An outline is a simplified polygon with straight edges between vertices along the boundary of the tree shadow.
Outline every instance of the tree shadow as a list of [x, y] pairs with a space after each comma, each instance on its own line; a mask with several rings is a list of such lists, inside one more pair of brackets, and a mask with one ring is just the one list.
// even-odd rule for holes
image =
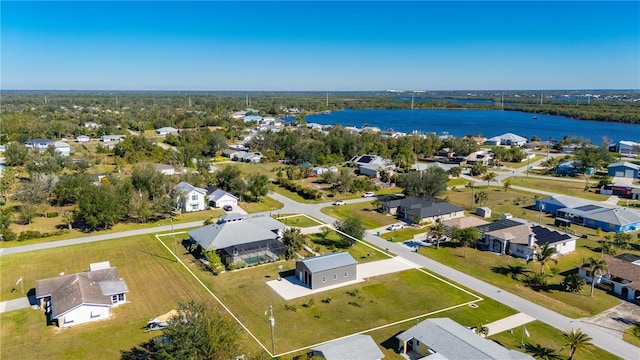
[[505, 266], [495, 266], [490, 269], [495, 273], [507, 276], [510, 276], [514, 280], [520, 281], [524, 277], [531, 273], [532, 271], [521, 265], [509, 265]]

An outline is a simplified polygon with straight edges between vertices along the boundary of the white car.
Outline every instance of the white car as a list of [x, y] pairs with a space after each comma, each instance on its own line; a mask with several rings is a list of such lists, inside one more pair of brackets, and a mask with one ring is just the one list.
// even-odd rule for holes
[[399, 230], [405, 227], [401, 224], [393, 224], [389, 226], [388, 225], [387, 230], [388, 230], [392, 231]]
[[363, 197], [374, 197], [376, 196], [374, 192], [365, 192], [363, 195]]
[[339, 206], [340, 205], [344, 205], [347, 203], [343, 200], [337, 200], [333, 202], [333, 205]]

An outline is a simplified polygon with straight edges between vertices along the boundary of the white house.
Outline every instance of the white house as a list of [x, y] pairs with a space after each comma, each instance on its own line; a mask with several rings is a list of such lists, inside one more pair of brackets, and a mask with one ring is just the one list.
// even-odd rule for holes
[[625, 155], [636, 155], [640, 153], [640, 143], [632, 141], [627, 141], [623, 140], [609, 146], [609, 151], [616, 152]]
[[125, 136], [126, 135], [102, 135], [100, 139], [101, 142], [115, 142], [124, 140]]
[[179, 130], [175, 128], [171, 127], [161, 127], [163, 128], [156, 129], [156, 134], [163, 136], [167, 135], [168, 134], [174, 134], [174, 135], [179, 133]]
[[156, 170], [160, 172], [161, 174], [169, 176], [174, 175], [175, 175], [176, 171], [174, 166], [165, 164], [155, 164], [155, 166]]
[[175, 190], [176, 189], [182, 193], [177, 200], [177, 206], [186, 212], [200, 211], [206, 209], [206, 202], [207, 190], [202, 188], [196, 187], [183, 181], [175, 186]]
[[71, 151], [71, 148], [69, 144], [61, 141], [55, 141], [54, 144], [55, 148], [55, 152], [56, 152], [62, 156], [69, 156]]
[[487, 139], [485, 144], [499, 146], [497, 145], [512, 146], [523, 146], [527, 143], [527, 139], [518, 135], [511, 133], [506, 133], [501, 135]]
[[86, 143], [90, 142], [90, 137], [85, 135], [81, 135], [75, 138], [78, 143]]
[[117, 268], [111, 267], [109, 261], [90, 264], [90, 271], [40, 280], [36, 280], [36, 299], [40, 300], [41, 306], [45, 311], [48, 322], [56, 323], [60, 327], [66, 327], [108, 318], [110, 317], [110, 309], [126, 302], [126, 294], [129, 290], [124, 280], [119, 277]]
[[101, 127], [103, 125], [93, 122], [88, 122], [84, 123], [84, 125], [85, 128], [97, 129]]
[[209, 204], [214, 207], [221, 208], [224, 206], [229, 205], [235, 208], [238, 203], [238, 198], [235, 196], [219, 188], [214, 188], [212, 187], [207, 189], [208, 191], [208, 196]]

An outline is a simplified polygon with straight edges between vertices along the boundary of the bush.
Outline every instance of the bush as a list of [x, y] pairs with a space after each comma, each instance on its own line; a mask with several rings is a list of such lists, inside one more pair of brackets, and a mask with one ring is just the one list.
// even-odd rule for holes
[[50, 218], [58, 217], [59, 215], [59, 213], [57, 212], [47, 212], [45, 215], [45, 217]]
[[536, 273], [534, 274], [529, 276], [525, 281], [528, 285], [533, 286], [546, 286], [547, 284], [547, 276], [544, 274], [540, 273]]
[[41, 238], [50, 236], [50, 234], [46, 233], [40, 233], [39, 231], [27, 230], [22, 232], [21, 232], [18, 237], [18, 241], [22, 241], [26, 240], [33, 239]]
[[580, 276], [576, 273], [574, 273], [569, 275], [564, 278], [561, 284], [565, 291], [570, 292], [576, 293], [581, 291], [583, 287], [586, 283], [585, 279]]
[[17, 239], [17, 234], [8, 228], [5, 229], [1, 230], [0, 229], [2, 236], [2, 240], [5, 241], [13, 241]]

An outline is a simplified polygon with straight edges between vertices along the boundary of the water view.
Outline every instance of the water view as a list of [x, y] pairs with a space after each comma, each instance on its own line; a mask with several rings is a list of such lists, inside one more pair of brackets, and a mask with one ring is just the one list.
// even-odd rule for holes
[[329, 125], [340, 124], [344, 126], [352, 126], [359, 127], [368, 126], [388, 130], [407, 132], [417, 131], [423, 133], [449, 134], [455, 136], [460, 137], [470, 134], [481, 134], [486, 137], [492, 137], [508, 132], [529, 138], [536, 136], [544, 140], [550, 139], [557, 140], [562, 139], [565, 135], [587, 139], [596, 144], [601, 144], [602, 137], [606, 137], [614, 142], [622, 140], [640, 141], [640, 125], [579, 120], [564, 117], [511, 111], [493, 110], [356, 110], [347, 109], [326, 114], [309, 115], [305, 118], [307, 122]]

